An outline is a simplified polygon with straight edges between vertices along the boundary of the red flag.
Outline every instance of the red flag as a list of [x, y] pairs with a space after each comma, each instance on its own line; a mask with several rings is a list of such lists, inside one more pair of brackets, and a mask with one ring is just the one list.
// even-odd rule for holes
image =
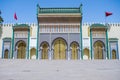
[[106, 17], [112, 15], [112, 13], [110, 12], [105, 12], [105, 15]]
[[15, 12], [14, 15], [14, 19], [17, 20], [17, 16]]

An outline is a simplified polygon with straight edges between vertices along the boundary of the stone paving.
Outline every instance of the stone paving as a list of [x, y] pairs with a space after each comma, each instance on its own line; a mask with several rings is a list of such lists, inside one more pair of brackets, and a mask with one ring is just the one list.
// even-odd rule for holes
[[22, 60], [16, 59], [11, 59], [6, 60], [4, 59], [0, 59], [0, 80], [120, 80], [120, 61], [118, 60], [26, 60], [20, 59]]

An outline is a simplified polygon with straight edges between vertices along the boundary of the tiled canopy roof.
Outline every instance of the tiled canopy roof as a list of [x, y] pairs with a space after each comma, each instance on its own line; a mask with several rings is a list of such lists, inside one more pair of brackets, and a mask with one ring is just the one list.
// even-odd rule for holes
[[3, 38], [3, 41], [11, 41], [11, 38], [10, 37], [7, 37]]
[[21, 27], [25, 28], [26, 27], [27, 28], [31, 27], [29, 25], [25, 24], [16, 24], [12, 27], [15, 28], [19, 27], [23, 28]]
[[118, 41], [118, 38], [109, 38], [109, 41]]
[[81, 10], [82, 6], [82, 3], [79, 8], [40, 8], [38, 4], [37, 7], [37, 14], [46, 13], [82, 13], [82, 8]]
[[101, 24], [93, 24], [89, 27], [92, 28], [107, 28], [105, 25]]

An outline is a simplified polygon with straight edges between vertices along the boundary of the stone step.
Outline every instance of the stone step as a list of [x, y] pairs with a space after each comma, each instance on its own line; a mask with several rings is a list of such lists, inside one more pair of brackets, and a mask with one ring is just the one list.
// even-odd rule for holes
[[120, 80], [120, 61], [118, 60], [34, 60], [16, 59], [0, 59], [0, 80]]

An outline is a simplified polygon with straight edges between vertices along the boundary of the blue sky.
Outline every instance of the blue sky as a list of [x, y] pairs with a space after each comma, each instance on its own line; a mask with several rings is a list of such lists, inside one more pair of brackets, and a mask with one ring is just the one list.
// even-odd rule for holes
[[[120, 22], [120, 8], [119, 10], [120, 5], [118, 4], [120, 4], [120, 0], [0, 0], [0, 9], [2, 13], [1, 16], [3, 17], [4, 21], [4, 23], [16, 23], [16, 22], [20, 23], [24, 23], [26, 22], [31, 23], [35, 23], [37, 22], [36, 13], [36, 7], [37, 9], [36, 5], [39, 4], [41, 8], [42, 7], [49, 7], [47, 8], [56, 7], [79, 7], [82, 2], [83, 6], [83, 22], [105, 22], [105, 11], [111, 12], [114, 14], [108, 17], [107, 18], [107, 22], [116, 22], [116, 23]], [[14, 20], [13, 16], [15, 12], [16, 12], [18, 19], [17, 21]]]

